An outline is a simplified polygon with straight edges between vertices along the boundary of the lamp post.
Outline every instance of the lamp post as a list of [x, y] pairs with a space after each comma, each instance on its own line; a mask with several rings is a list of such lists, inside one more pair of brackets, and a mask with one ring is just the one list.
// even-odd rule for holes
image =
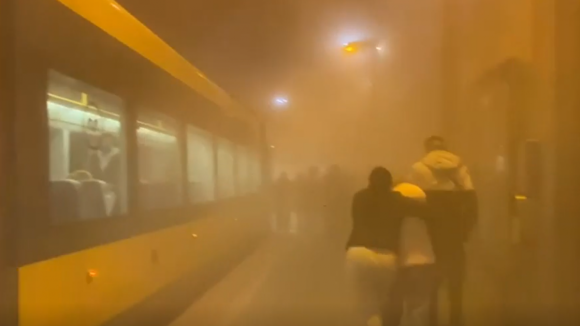
[[380, 139], [369, 139], [370, 135], [380, 134], [374, 130], [379, 130], [383, 121], [379, 112], [378, 108], [380, 101], [379, 97], [381, 81], [380, 74], [382, 70], [380, 66], [382, 55], [386, 54], [387, 48], [385, 44], [376, 40], [364, 40], [343, 44], [342, 51], [348, 56], [355, 56], [365, 55], [369, 61], [364, 64], [367, 71], [366, 75], [370, 82], [370, 92], [366, 106], [366, 110], [362, 110], [359, 115], [358, 121], [355, 126], [355, 135], [354, 150], [362, 154], [375, 156], [381, 152], [363, 145], [364, 144], [380, 144]]
[[[272, 144], [273, 135], [272, 130], [274, 130], [273, 125], [275, 116], [281, 112], [287, 110], [290, 104], [290, 101], [287, 96], [279, 95], [274, 97], [273, 97], [268, 107], [268, 111], [265, 115], [265, 126], [264, 131], [266, 139], [268, 139], [269, 142], [267, 147], [267, 151], [269, 155], [270, 165], [272, 167], [276, 166], [277, 160], [277, 150], [276, 146]], [[271, 177], [275, 169], [273, 169], [269, 172]]]

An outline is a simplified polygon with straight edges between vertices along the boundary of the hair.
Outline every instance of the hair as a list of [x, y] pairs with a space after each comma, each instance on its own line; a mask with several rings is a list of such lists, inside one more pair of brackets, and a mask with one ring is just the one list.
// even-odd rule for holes
[[424, 146], [426, 151], [429, 152], [437, 150], [447, 150], [447, 146], [445, 141], [443, 137], [434, 135], [428, 138], [424, 141]]
[[377, 190], [390, 190], [393, 185], [393, 179], [392, 175], [390, 171], [383, 167], [379, 166], [374, 168], [371, 172], [369, 176], [369, 188]]

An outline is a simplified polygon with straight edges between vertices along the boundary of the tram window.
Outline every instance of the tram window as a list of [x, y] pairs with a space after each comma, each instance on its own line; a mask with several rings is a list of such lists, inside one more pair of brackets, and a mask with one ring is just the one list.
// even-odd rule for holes
[[250, 190], [251, 192], [255, 192], [259, 191], [262, 184], [262, 169], [261, 165], [260, 156], [256, 153], [252, 153], [250, 162], [250, 169], [251, 173], [250, 178]]
[[241, 146], [237, 146], [236, 167], [236, 185], [238, 194], [246, 194], [251, 192], [251, 182], [250, 178], [251, 172], [251, 168], [250, 161], [247, 149]]
[[218, 152], [218, 172], [218, 190], [219, 198], [221, 199], [233, 197], [235, 194], [235, 147], [230, 141], [223, 139], [219, 139], [217, 148]]
[[56, 222], [72, 220], [98, 218], [119, 215], [127, 211], [126, 154], [123, 127], [123, 115], [124, 103], [119, 97], [54, 71], [50, 71], [47, 95], [47, 103], [49, 130], [49, 166], [51, 186], [51, 213]]
[[139, 113], [137, 126], [138, 154], [140, 205], [146, 209], [169, 208], [182, 204], [182, 190], [181, 171], [180, 148], [178, 138], [178, 124], [176, 120], [161, 114], [150, 112]]
[[215, 169], [214, 148], [212, 135], [207, 132], [189, 125], [187, 131], [188, 173], [189, 201], [193, 204], [215, 200]]

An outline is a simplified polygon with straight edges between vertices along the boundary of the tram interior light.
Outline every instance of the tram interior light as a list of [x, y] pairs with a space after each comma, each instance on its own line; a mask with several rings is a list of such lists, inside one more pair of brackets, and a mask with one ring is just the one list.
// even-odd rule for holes
[[[120, 129], [121, 125], [119, 121], [107, 117], [103, 117], [93, 113], [79, 109], [66, 106], [51, 101], [47, 101], [49, 118], [55, 126], [60, 126], [66, 129], [73, 129], [84, 130], [87, 119], [94, 119], [102, 122], [100, 127], [105, 131], [117, 133]], [[177, 137], [141, 126], [139, 126], [136, 132], [154, 140], [164, 142], [175, 142]]]

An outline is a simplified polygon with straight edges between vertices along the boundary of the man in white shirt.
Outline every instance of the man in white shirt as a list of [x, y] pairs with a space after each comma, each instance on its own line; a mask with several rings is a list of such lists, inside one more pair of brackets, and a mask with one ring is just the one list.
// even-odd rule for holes
[[413, 165], [408, 181], [424, 190], [473, 190], [473, 185], [468, 168], [464, 165], [460, 157], [448, 150], [446, 142], [442, 137], [436, 136], [431, 136], [424, 143], [426, 154], [421, 160]]

